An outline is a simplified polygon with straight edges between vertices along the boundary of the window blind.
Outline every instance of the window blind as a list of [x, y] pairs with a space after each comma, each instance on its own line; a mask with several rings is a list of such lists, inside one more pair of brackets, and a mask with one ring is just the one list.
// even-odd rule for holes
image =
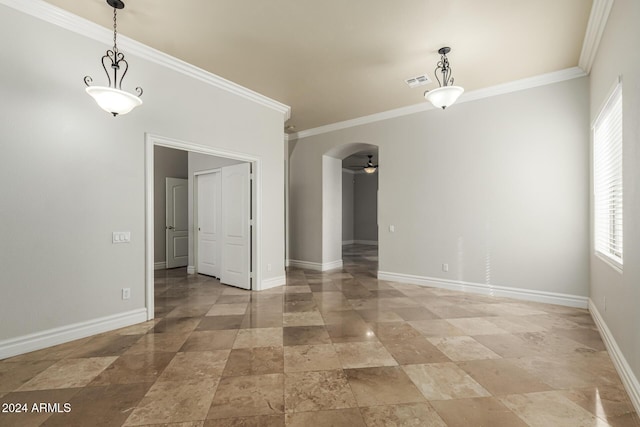
[[596, 253], [603, 256], [622, 269], [623, 261], [623, 193], [622, 164], [622, 96], [621, 84], [618, 84], [600, 113], [594, 125], [593, 131], [594, 191], [594, 244]]

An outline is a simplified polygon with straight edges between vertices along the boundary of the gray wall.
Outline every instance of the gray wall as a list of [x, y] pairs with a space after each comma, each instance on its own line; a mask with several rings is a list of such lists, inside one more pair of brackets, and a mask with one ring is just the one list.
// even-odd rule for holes
[[166, 234], [165, 230], [166, 222], [166, 193], [165, 186], [167, 177], [187, 179], [188, 173], [188, 157], [186, 151], [178, 150], [165, 147], [156, 146], [154, 149], [154, 260], [156, 263], [166, 261]]
[[244, 162], [238, 160], [225, 158], [197, 153], [189, 152], [188, 155], [188, 207], [189, 241], [189, 266], [195, 267], [195, 247], [194, 210], [193, 212], [194, 204], [193, 196], [194, 180], [194, 173], [201, 171], [206, 171], [236, 164]]
[[344, 170], [342, 172], [342, 239], [343, 243], [351, 243], [354, 239], [354, 200], [355, 176], [352, 172]]
[[378, 178], [378, 172], [372, 174], [362, 173], [355, 174], [354, 207], [354, 240], [368, 243], [377, 242], [378, 238], [377, 216]]
[[637, 46], [640, 39], [640, 3], [636, 0], [616, 0], [613, 5], [591, 73], [590, 84], [591, 99], [590, 105], [591, 120], [595, 119], [620, 74], [623, 79], [623, 216], [624, 265], [621, 273], [594, 255], [593, 243], [591, 247], [591, 277], [590, 296], [614, 337], [637, 379], [640, 374], [640, 312], [637, 305], [640, 300], [640, 119], [640, 51]]
[[[432, 110], [299, 139], [290, 157], [291, 259], [322, 263], [322, 154], [345, 144], [361, 142], [377, 145], [385, 166], [379, 169], [379, 269], [383, 271], [584, 296], [588, 294], [588, 242], [589, 146], [588, 78], [581, 78], [456, 105], [445, 111]], [[449, 273], [441, 272], [441, 263], [449, 263]], [[395, 225], [396, 233], [388, 232], [389, 225]]]
[[[109, 44], [108, 39], [101, 43], [0, 5], [0, 38], [11, 41], [0, 50], [2, 69], [0, 88], [2, 95], [0, 137], [3, 153], [0, 159], [0, 178], [12, 184], [3, 190], [0, 212], [0, 230], [4, 244], [0, 249], [0, 314], [0, 342], [110, 316], [114, 316], [145, 308], [145, 132], [258, 157], [262, 163], [263, 216], [262, 227], [263, 280], [284, 276], [284, 207], [283, 113], [141, 58], [127, 54], [130, 68], [123, 86], [129, 90], [139, 84], [144, 88], [144, 105], [127, 115], [115, 118], [98, 108], [84, 90], [83, 75], [90, 74], [97, 82], [105, 79], [99, 59]], [[131, 231], [131, 243], [113, 245], [112, 231]], [[121, 290], [125, 287], [131, 288], [131, 300], [121, 300]]]

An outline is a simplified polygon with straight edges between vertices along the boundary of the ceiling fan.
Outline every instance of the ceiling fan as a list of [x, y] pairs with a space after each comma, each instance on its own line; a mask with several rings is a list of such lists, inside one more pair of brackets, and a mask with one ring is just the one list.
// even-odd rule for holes
[[373, 155], [368, 155], [368, 160], [367, 164], [363, 167], [364, 172], [368, 173], [369, 174], [375, 173], [379, 165], [374, 165], [372, 162]]

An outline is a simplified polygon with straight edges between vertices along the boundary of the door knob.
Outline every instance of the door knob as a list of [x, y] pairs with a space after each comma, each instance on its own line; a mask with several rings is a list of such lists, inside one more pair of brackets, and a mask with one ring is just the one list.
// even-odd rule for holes
[[170, 226], [165, 227], [168, 229], [171, 230], [175, 229], [175, 227], [170, 225]]

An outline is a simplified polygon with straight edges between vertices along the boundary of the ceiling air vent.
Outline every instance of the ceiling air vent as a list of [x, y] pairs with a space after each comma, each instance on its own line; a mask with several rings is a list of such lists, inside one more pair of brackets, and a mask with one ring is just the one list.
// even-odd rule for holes
[[432, 82], [430, 78], [425, 74], [414, 77], [405, 80], [406, 84], [411, 88], [413, 88], [431, 83]]

